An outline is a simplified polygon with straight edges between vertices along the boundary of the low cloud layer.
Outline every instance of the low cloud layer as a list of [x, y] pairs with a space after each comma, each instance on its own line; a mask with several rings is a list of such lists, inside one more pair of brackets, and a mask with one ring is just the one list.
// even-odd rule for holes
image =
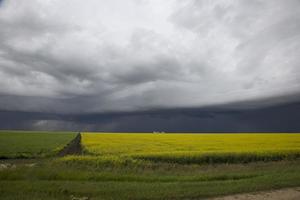
[[162, 109], [149, 111], [129, 112], [102, 113], [96, 114], [55, 114], [31, 112], [7, 111], [0, 111], [0, 129], [41, 130], [59, 130], [82, 131], [122, 132], [150, 132], [154, 131], [177, 132], [234, 132], [300, 132], [300, 126], [299, 122], [300, 114], [300, 102], [282, 104], [263, 108], [245, 109], [237, 109], [236, 105], [205, 107], [207, 108], [179, 109]]
[[191, 0], [184, 1], [174, 0], [126, 0], [89, 0], [85, 1], [75, 0], [28, 0], [24, 1], [6, 0], [0, 2], [0, 110], [57, 113], [95, 113], [113, 111], [135, 111], [164, 108], [194, 107], [264, 99], [270, 99], [266, 105], [273, 105], [272, 97], [290, 96], [284, 101], [293, 101], [300, 90], [300, 61], [299, 57], [300, 47], [300, 4], [298, 0], [249, 1], [245, 0], [237, 1], [233, 0], [225, 1]]

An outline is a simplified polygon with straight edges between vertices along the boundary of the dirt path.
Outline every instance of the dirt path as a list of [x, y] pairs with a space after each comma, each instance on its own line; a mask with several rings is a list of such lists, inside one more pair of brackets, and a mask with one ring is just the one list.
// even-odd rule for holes
[[82, 154], [81, 139], [81, 135], [79, 132], [76, 137], [68, 144], [58, 153], [58, 156], [73, 155], [77, 155]]
[[296, 187], [298, 188], [292, 188], [277, 190], [265, 192], [259, 192], [253, 193], [241, 194], [229, 196], [222, 197], [210, 199], [211, 200], [300, 200], [300, 187]]

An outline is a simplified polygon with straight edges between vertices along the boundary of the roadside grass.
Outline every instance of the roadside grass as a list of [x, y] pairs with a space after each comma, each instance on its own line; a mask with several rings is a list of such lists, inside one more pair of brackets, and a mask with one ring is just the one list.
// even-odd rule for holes
[[0, 131], [0, 159], [23, 158], [47, 157], [56, 155], [60, 150], [76, 136], [76, 133], [68, 132], [55, 132], [25, 131]]
[[[132, 168], [131, 164], [115, 165], [111, 163], [112, 166], [99, 164], [100, 162], [91, 157], [88, 163], [84, 164], [87, 160], [74, 156], [63, 158], [40, 160], [33, 168], [19, 163], [16, 168], [0, 170], [0, 199], [8, 200], [15, 199], [43, 199], [47, 200], [52, 199], [71, 199], [71, 195], [78, 197], [88, 197], [93, 200], [100, 199], [134, 199], [199, 199], [236, 193], [248, 192], [298, 186], [300, 185], [300, 160], [290, 161], [268, 162], [259, 162], [244, 164], [189, 165], [175, 164], [164, 164], [152, 163], [156, 167], [149, 167], [147, 162], [140, 163], [139, 167]], [[88, 165], [93, 162], [98, 162], [98, 164], [92, 165]]]

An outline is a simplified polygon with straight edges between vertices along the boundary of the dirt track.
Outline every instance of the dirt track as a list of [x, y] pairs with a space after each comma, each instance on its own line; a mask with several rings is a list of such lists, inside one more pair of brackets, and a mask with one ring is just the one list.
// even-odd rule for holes
[[241, 194], [229, 196], [222, 197], [210, 199], [211, 200], [300, 200], [300, 187], [296, 187], [298, 188], [292, 188], [277, 190], [265, 192], [259, 192], [253, 193]]
[[81, 135], [79, 132], [76, 137], [68, 144], [58, 153], [58, 156], [73, 155], [77, 155], [82, 154], [81, 139]]

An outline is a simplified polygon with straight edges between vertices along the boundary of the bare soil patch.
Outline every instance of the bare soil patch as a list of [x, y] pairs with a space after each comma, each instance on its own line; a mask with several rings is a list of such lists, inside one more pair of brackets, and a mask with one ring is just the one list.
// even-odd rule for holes
[[260, 192], [251, 193], [234, 195], [222, 197], [214, 198], [210, 200], [300, 200], [300, 187], [296, 187], [298, 188], [292, 188], [277, 190], [272, 191]]
[[78, 155], [82, 154], [81, 138], [81, 134], [79, 132], [76, 137], [61, 150], [58, 154], [58, 156], [74, 155]]

